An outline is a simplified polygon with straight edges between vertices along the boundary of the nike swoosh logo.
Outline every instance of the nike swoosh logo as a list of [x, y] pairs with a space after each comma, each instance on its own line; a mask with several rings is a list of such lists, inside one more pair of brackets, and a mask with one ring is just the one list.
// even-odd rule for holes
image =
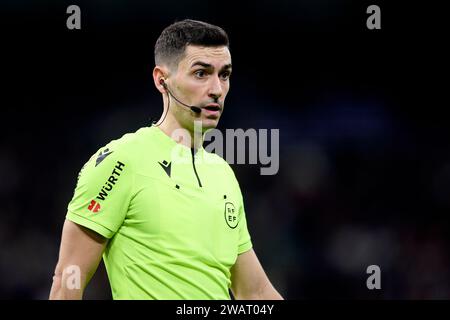
[[96, 160], [96, 164], [95, 166], [99, 165], [105, 158], [113, 152], [114, 151], [104, 152], [107, 151], [109, 150], [107, 148], [103, 153], [99, 154], [99, 155]]
[[163, 163], [159, 162], [158, 162], [164, 170], [169, 177], [171, 177], [171, 162], [167, 163], [168, 162], [164, 160]]

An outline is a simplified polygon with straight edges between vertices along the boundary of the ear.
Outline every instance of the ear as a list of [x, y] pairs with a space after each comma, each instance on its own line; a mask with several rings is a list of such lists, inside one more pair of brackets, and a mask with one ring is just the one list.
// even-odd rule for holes
[[161, 83], [161, 79], [162, 79], [166, 80], [169, 73], [168, 71], [169, 71], [167, 67], [163, 66], [155, 66], [153, 70], [153, 78], [155, 86], [157, 89], [157, 90], [163, 94], [167, 91], [165, 90], [164, 86]]

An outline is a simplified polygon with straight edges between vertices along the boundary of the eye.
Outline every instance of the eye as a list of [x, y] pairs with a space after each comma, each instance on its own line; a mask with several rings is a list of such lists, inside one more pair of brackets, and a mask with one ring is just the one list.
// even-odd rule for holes
[[220, 74], [222, 75], [220, 75], [223, 80], [228, 80], [230, 78], [231, 74], [231, 72], [227, 71], [224, 72]]
[[207, 75], [206, 74], [205, 70], [201, 69], [194, 72], [194, 74], [199, 78], [203, 78]]

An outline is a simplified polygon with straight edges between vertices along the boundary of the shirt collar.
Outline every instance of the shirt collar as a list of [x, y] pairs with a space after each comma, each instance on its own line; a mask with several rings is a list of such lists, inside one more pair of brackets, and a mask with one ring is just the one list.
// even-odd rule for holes
[[[157, 141], [159, 145], [163, 147], [166, 150], [170, 152], [175, 152], [179, 156], [192, 155], [192, 149], [180, 143], [177, 143], [173, 138], [169, 136], [164, 132], [157, 126], [151, 125], [149, 128], [149, 130]], [[196, 155], [203, 152], [204, 150], [203, 146], [200, 146], [195, 153]]]

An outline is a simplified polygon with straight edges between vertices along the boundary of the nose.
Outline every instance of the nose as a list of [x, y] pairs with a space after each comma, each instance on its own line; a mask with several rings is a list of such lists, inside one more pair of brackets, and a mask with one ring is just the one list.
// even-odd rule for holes
[[211, 81], [209, 88], [208, 96], [212, 98], [216, 101], [221, 97], [223, 93], [223, 89], [221, 81], [219, 78], [220, 77], [213, 77], [212, 76]]

